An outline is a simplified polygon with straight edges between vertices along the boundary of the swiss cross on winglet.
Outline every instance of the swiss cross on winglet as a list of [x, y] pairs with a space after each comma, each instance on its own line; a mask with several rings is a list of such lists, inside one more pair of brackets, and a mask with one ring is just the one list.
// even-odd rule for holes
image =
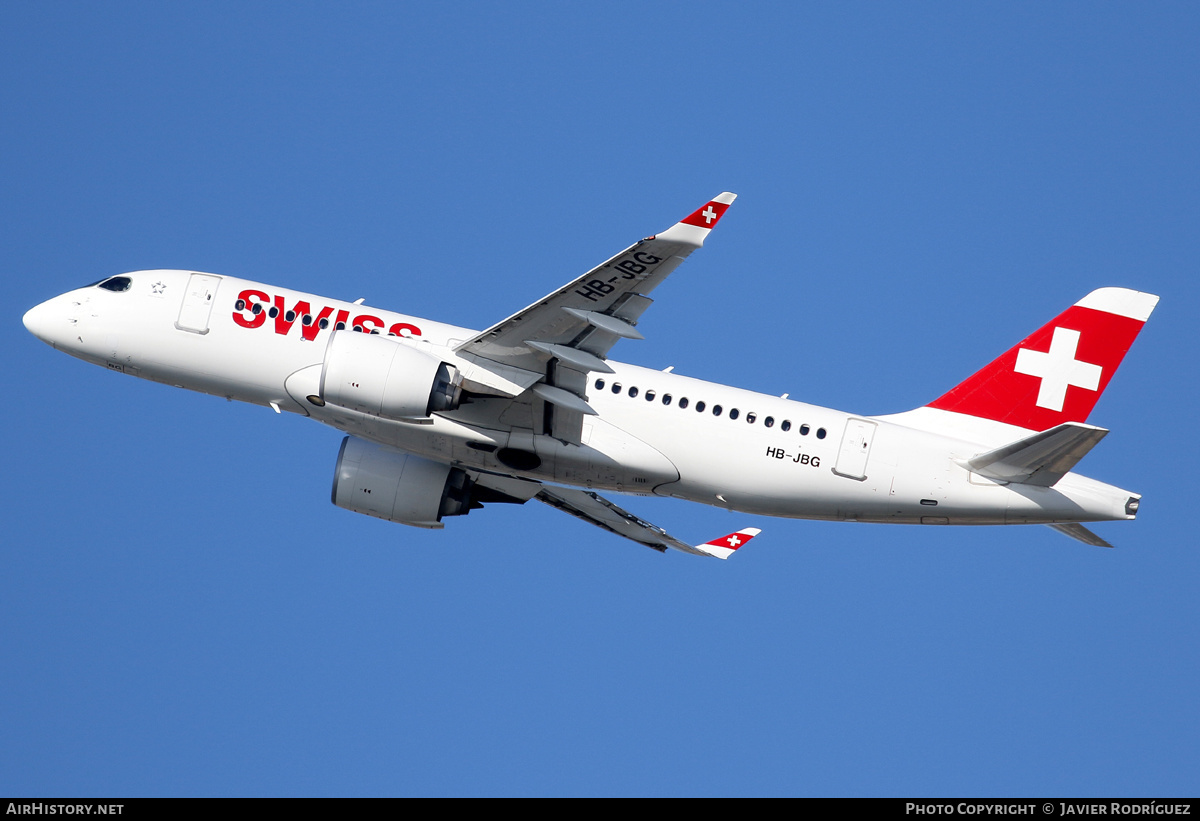
[[[717, 222], [729, 207], [729, 202], [721, 202], [720, 196], [682, 220], [683, 224], [696, 226], [710, 229], [714, 227]], [[734, 195], [724, 193], [721, 197], [729, 197], [730, 203]]]
[[753, 528], [745, 528], [739, 531], [705, 543], [699, 549], [717, 558], [726, 559], [742, 546], [761, 533], [761, 529]]
[[711, 230], [718, 222], [735, 199], [737, 195], [730, 192], [722, 193], [669, 229], [657, 235], [655, 239], [683, 243], [700, 247]]

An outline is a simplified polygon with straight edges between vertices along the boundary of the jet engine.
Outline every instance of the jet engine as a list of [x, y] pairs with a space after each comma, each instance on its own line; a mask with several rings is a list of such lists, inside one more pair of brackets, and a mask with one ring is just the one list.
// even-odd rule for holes
[[456, 410], [461, 400], [461, 378], [455, 368], [413, 347], [384, 336], [336, 330], [331, 336], [322, 366], [319, 396], [324, 402], [388, 419], [427, 417], [436, 411]]
[[464, 470], [382, 446], [348, 435], [342, 443], [335, 469], [332, 498], [334, 504], [347, 510], [417, 527], [440, 529], [442, 517], [463, 515], [488, 503], [521, 503], [525, 501], [475, 483]]

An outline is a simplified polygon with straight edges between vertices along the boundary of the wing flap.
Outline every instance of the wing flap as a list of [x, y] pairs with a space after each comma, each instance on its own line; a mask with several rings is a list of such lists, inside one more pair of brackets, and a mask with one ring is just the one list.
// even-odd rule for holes
[[523, 503], [536, 496], [542, 487], [541, 483], [514, 477], [476, 471], [469, 471], [470, 476], [478, 487], [485, 488], [508, 499], [513, 502]]
[[595, 493], [577, 489], [545, 486], [534, 498], [591, 524], [660, 552], [664, 552], [669, 548], [696, 555], [726, 559], [739, 547], [759, 533], [759, 529], [747, 528], [698, 547], [692, 546], [673, 537], [661, 528], [626, 511]]
[[477, 393], [494, 394], [510, 397], [518, 396], [543, 377], [544, 370], [531, 371], [498, 363], [467, 353], [459, 353], [454, 363], [464, 378], [464, 387]]

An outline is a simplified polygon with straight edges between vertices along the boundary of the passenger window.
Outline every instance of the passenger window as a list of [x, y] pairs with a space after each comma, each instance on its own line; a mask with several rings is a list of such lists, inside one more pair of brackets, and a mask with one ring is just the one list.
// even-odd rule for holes
[[646, 401], [653, 401], [656, 394], [654, 390], [648, 390], [645, 395]]
[[774, 423], [774, 418], [769, 416], [764, 419], [764, 426], [768, 428], [772, 427]]
[[639, 391], [636, 386], [631, 386], [628, 390], [628, 395], [632, 398], [636, 397]]
[[672, 394], [664, 394], [662, 399], [662, 403], [668, 407], [672, 402]]
[[696, 408], [697, 412], [703, 412], [706, 406], [705, 402], [701, 401], [697, 401]]
[[679, 400], [678, 406], [681, 408], [687, 408], [689, 404], [689, 401], [687, 397], [684, 397]]
[[736, 408], [730, 410], [729, 415], [730, 420], [736, 420], [739, 416], [740, 411]]
[[824, 439], [826, 436], [826, 429], [820, 427], [817, 431], [816, 435], [818, 439]]
[[598, 390], [602, 390], [605, 386], [605, 381], [602, 379], [597, 379], [595, 382], [595, 388]]
[[621, 383], [613, 383], [611, 390], [615, 394], [620, 394], [622, 389]]
[[722, 405], [715, 405], [712, 412], [714, 416], [720, 416], [722, 413]]
[[791, 423], [790, 420], [784, 420], [781, 424], [781, 431], [785, 432], [789, 431], [791, 427]]
[[279, 311], [277, 307], [273, 306], [268, 310], [268, 316], [271, 318], [277, 318]]
[[346, 326], [345, 322], [340, 321], [336, 323], [335, 330], [342, 331], [340, 330], [345, 330]]
[[756, 421], [757, 417], [755, 413], [751, 412], [747, 412], [746, 419], [747, 423], [752, 424]]
[[807, 424], [800, 424], [799, 431], [800, 435], [805, 436], [809, 434], [810, 430], [810, 426]]

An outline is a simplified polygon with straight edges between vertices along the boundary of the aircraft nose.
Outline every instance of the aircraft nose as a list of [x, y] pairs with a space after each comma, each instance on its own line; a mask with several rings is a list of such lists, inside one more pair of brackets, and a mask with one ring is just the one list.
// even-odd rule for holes
[[23, 317], [23, 323], [29, 332], [44, 342], [53, 345], [55, 333], [63, 322], [62, 317], [52, 304], [53, 300], [39, 304], [27, 311]]

